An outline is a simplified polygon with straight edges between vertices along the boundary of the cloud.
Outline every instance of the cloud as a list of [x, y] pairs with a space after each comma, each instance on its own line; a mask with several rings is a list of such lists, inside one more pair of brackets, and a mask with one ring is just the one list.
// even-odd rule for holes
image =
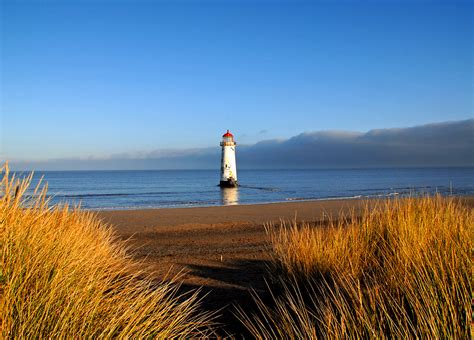
[[[305, 132], [288, 139], [265, 140], [252, 145], [238, 145], [237, 159], [239, 168], [252, 168], [256, 169], [275, 168], [337, 168], [360, 167], [469, 166], [474, 166], [474, 119], [431, 124], [406, 128], [371, 130], [365, 133], [348, 131], [327, 131]], [[219, 169], [220, 149], [216, 142], [216, 147], [193, 149], [163, 149], [137, 153], [115, 154], [105, 159], [60, 159], [41, 162], [14, 162], [12, 167], [23, 169], [189, 169]]]
[[408, 128], [371, 130], [366, 133], [339, 131], [323, 131], [304, 133], [283, 141], [268, 141], [262, 142], [241, 151], [240, 158], [251, 165], [257, 167], [293, 168], [344, 167], [444, 166], [474, 166], [473, 154], [474, 138], [474, 119], [462, 121], [432, 124]]

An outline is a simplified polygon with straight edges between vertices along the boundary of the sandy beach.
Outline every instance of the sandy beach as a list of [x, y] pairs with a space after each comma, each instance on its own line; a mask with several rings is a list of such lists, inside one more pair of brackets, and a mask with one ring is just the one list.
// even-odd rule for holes
[[138, 210], [102, 211], [98, 213], [100, 218], [112, 225], [121, 238], [130, 240], [134, 255], [137, 259], [143, 259], [161, 275], [165, 274], [172, 268], [173, 274], [184, 269], [191, 272], [183, 278], [186, 283], [199, 285], [234, 286], [233, 284], [198, 272], [205, 267], [214, 267], [219, 268], [231, 266], [240, 261], [265, 261], [267, 256], [265, 250], [267, 240], [264, 228], [265, 224], [279, 224], [280, 220], [289, 221], [293, 220], [311, 222], [319, 221], [325, 216], [337, 216], [340, 211], [348, 212], [352, 209], [360, 210], [364, 203], [360, 200], [330, 200], [320, 201], [210, 207], [150, 209]]
[[[248, 290], [252, 288], [263, 293], [265, 289], [264, 276], [269, 255], [266, 249], [268, 242], [264, 227], [268, 223], [278, 224], [280, 220], [293, 220], [311, 222], [316, 222], [329, 215], [336, 216], [341, 212], [358, 211], [364, 206], [365, 202], [361, 200], [336, 200], [211, 207], [107, 211], [98, 212], [98, 216], [111, 225], [122, 239], [128, 239], [133, 257], [144, 262], [147, 268], [153, 271], [157, 279], [168, 278], [181, 272], [182, 291], [186, 291], [201, 287], [204, 298], [203, 307], [208, 310], [222, 309], [220, 321], [226, 325], [224, 330], [235, 334], [243, 331], [232, 314], [233, 309], [232, 305], [250, 306], [252, 301]], [[474, 197], [462, 198], [468, 206], [474, 207]], [[369, 204], [373, 204], [377, 201], [373, 200]]]

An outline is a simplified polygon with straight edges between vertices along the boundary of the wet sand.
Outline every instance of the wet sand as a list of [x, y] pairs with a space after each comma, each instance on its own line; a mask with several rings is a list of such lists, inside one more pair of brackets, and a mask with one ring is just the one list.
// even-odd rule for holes
[[[173, 276], [181, 271], [182, 290], [186, 291], [201, 287], [205, 295], [203, 308], [209, 310], [223, 309], [219, 321], [226, 324], [225, 331], [235, 334], [245, 332], [232, 315], [233, 305], [252, 306], [252, 301], [249, 294], [249, 289], [265, 292], [264, 276], [269, 257], [267, 249], [268, 242], [264, 227], [266, 223], [278, 224], [280, 220], [293, 220], [311, 222], [316, 222], [330, 215], [336, 217], [341, 211], [346, 213], [353, 209], [359, 212], [365, 203], [361, 200], [336, 200], [213, 207], [152, 209], [119, 211], [98, 211], [98, 217], [111, 224], [122, 239], [128, 239], [133, 257], [143, 262], [160, 279]], [[467, 205], [474, 207], [474, 196], [463, 199]], [[372, 200], [370, 204], [377, 202]]]

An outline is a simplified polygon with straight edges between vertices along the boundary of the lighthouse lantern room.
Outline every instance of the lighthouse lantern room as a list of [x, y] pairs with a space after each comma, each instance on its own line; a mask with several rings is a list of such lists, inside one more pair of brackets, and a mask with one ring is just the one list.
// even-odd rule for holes
[[220, 144], [222, 148], [221, 159], [221, 172], [220, 187], [238, 187], [237, 176], [236, 162], [235, 149], [236, 143], [234, 140], [234, 136], [228, 131], [222, 136], [222, 140]]

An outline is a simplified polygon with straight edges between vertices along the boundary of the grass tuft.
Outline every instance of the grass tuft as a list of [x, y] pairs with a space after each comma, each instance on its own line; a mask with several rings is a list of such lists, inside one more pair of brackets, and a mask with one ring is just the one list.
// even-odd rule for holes
[[471, 241], [473, 237], [473, 212], [452, 198], [432, 197], [387, 200], [373, 205], [368, 204], [361, 215], [344, 216], [320, 225], [282, 223], [278, 228], [267, 226], [272, 246], [272, 301], [264, 301], [257, 296], [258, 312], [250, 315], [240, 310], [239, 316], [249, 331], [257, 338], [338, 338], [346, 337], [363, 338], [469, 338], [471, 323]]
[[0, 184], [0, 249], [1, 253], [0, 292], [0, 329], [2, 338], [26, 338], [129, 337], [140, 338], [151, 337], [166, 338], [203, 336], [208, 332], [211, 321], [210, 315], [196, 312], [199, 302], [196, 293], [179, 297], [176, 285], [162, 282], [157, 283], [138, 269], [138, 264], [129, 258], [125, 244], [116, 238], [110, 228], [95, 217], [93, 213], [58, 205], [50, 207], [46, 195], [46, 187], [37, 187], [32, 195], [26, 195], [32, 176], [19, 180], [9, 173], [7, 164], [1, 169], [2, 177]]

